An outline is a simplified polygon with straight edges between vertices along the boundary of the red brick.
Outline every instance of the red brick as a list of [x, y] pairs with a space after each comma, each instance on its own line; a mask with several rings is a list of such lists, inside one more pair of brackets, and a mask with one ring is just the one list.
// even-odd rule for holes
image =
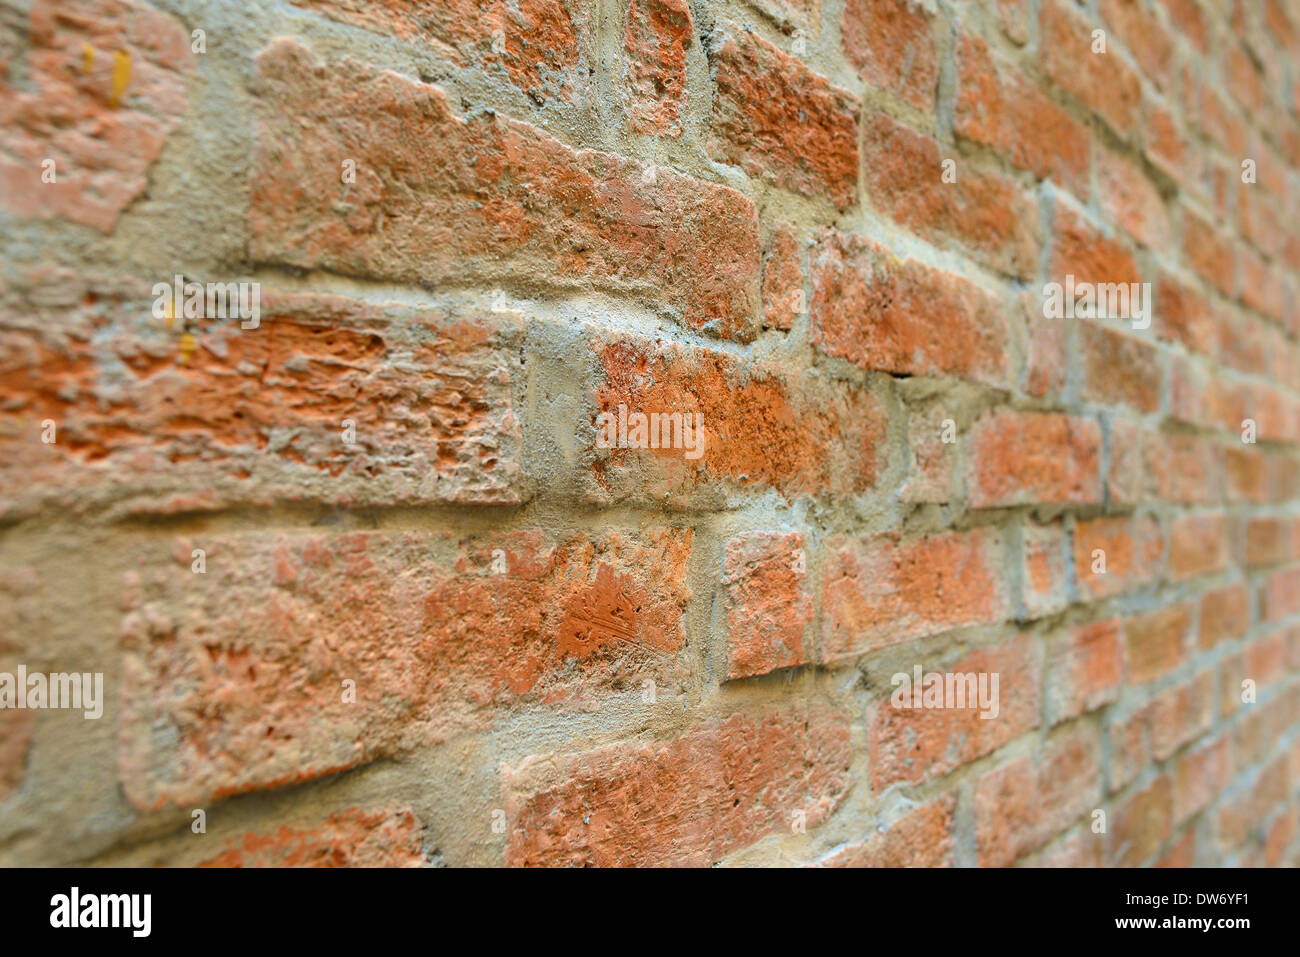
[[[22, 61], [9, 49], [0, 76], [0, 204], [20, 218], [63, 218], [111, 234], [122, 214], [148, 188], [147, 175], [187, 110], [188, 85], [197, 70], [188, 32], [176, 18], [128, 0], [32, 0], [27, 18], [26, 41], [30, 44]], [[44, 160], [54, 159], [55, 182], [42, 182]], [[22, 20], [21, 8], [13, 8], [12, 19]]]
[[[539, 532], [464, 541], [456, 552], [428, 533], [220, 534], [176, 542], [173, 559], [142, 554], [146, 577], [128, 582], [122, 631], [125, 652], [119, 760], [122, 787], [136, 808], [177, 806], [316, 778], [446, 738], [455, 729], [482, 725], [496, 706], [522, 701], [580, 704], [594, 690], [637, 687], [643, 675], [668, 683], [679, 680], [674, 658], [684, 643], [682, 616], [689, 592], [684, 582], [691, 532], [659, 530], [630, 540], [617, 535], [547, 542]], [[192, 547], [206, 549], [206, 575], [190, 573]], [[344, 701], [344, 680], [355, 680], [355, 702]]]
[[1230, 445], [1223, 448], [1224, 460], [1225, 494], [1231, 503], [1249, 502], [1257, 504], [1266, 504], [1270, 499], [1270, 487], [1269, 458], [1266, 454], [1251, 446], [1236, 447]]
[[1053, 614], [1061, 610], [1068, 604], [1067, 547], [1064, 530], [1060, 522], [1047, 525], [1026, 524], [1022, 529], [1021, 544], [1021, 596], [1024, 615], [1033, 618]]
[[692, 495], [706, 496], [726, 487], [772, 487], [791, 498], [803, 495], [855, 495], [873, 486], [877, 476], [877, 448], [886, 434], [883, 413], [876, 400], [864, 389], [781, 369], [777, 364], [745, 363], [731, 354], [681, 346], [654, 346], [642, 339], [600, 336], [592, 344], [604, 374], [596, 389], [593, 417], [600, 412], [616, 413], [621, 404], [631, 412], [699, 414], [704, 427], [703, 447], [698, 459], [687, 459], [683, 449], [598, 449], [590, 471], [597, 486], [614, 498], [636, 495], [688, 504]]
[[681, 133], [680, 112], [686, 96], [687, 52], [693, 41], [692, 19], [689, 4], [684, 0], [630, 0], [624, 35], [624, 97], [630, 128], [637, 133], [678, 137]]
[[270, 833], [250, 833], [226, 841], [226, 850], [198, 866], [227, 868], [250, 867], [301, 868], [306, 867], [424, 867], [419, 833], [413, 813], [406, 811], [377, 811], [369, 813], [357, 807], [330, 814], [325, 820], [307, 827], [284, 825]]
[[975, 784], [975, 838], [979, 867], [1008, 866], [1025, 853], [1034, 850], [1094, 808], [1100, 800], [1100, 749], [1093, 729], [1080, 726], [1053, 738], [1036, 758], [1026, 755], [981, 776]]
[[1083, 395], [1086, 400], [1102, 404], [1123, 405], [1144, 414], [1159, 410], [1163, 370], [1162, 357], [1159, 350], [1146, 341], [1107, 325], [1084, 320], [1078, 324], [1084, 371]]
[[1213, 357], [1217, 355], [1219, 334], [1215, 318], [1205, 297], [1187, 285], [1166, 274], [1161, 277], [1155, 288], [1156, 297], [1153, 326], [1158, 335], [1167, 341], [1183, 343], [1188, 349]]
[[1111, 425], [1109, 486], [1112, 503], [1133, 505], [1160, 500], [1187, 505], [1219, 503], [1223, 492], [1223, 450], [1215, 443], [1190, 434], [1148, 431], [1123, 421], [1112, 421]]
[[[539, 101], [548, 98], [569, 102], [581, 90], [584, 79], [580, 51], [588, 41], [588, 26], [583, 20], [574, 22], [563, 0], [437, 0], [388, 0], [379, 4], [358, 0], [290, 0], [297, 5], [320, 12], [330, 18], [379, 33], [430, 46], [436, 52], [462, 64], [479, 66], [491, 73], [504, 73], [508, 81]], [[499, 42], [504, 41], [504, 49], [498, 53]]]
[[[521, 502], [520, 431], [512, 403], [513, 382], [520, 372], [521, 321], [505, 316], [367, 303], [341, 297], [263, 292], [259, 327], [245, 330], [233, 319], [153, 321], [144, 284], [74, 280], [60, 289], [53, 276], [0, 305], [0, 382], [9, 401], [0, 413], [0, 441], [6, 470], [28, 475], [0, 498], [0, 511], [22, 512], [42, 501], [76, 500], [83, 507], [121, 500], [132, 511], [148, 512], [294, 499], [350, 505], [434, 502], [505, 504]], [[57, 422], [56, 444], [40, 444], [40, 423], [47, 417]], [[344, 421], [355, 423], [355, 442], [344, 442]], [[31, 316], [48, 316], [50, 321], [29, 332]]]
[[1247, 644], [1243, 651], [1244, 669], [1244, 676], [1254, 680], [1258, 689], [1269, 688], [1288, 678], [1288, 635], [1286, 631], [1279, 631], [1268, 636], [1257, 639]]
[[877, 868], [884, 867], [953, 867], [953, 832], [955, 799], [949, 796], [935, 799], [912, 809], [887, 827], [882, 826], [863, 841], [844, 845], [816, 866], [829, 867]]
[[1175, 519], [1170, 523], [1169, 541], [1170, 545], [1169, 568], [1171, 579], [1176, 582], [1211, 574], [1224, 570], [1230, 562], [1228, 530], [1224, 514], [1183, 516]]
[[1185, 603], [1135, 615], [1125, 622], [1125, 668], [1128, 680], [1131, 684], [1141, 684], [1166, 674], [1183, 660], [1187, 634], [1191, 623], [1189, 604]]
[[1236, 258], [1233, 247], [1225, 236], [1213, 226], [1194, 214], [1188, 213], [1184, 218], [1184, 234], [1183, 255], [1190, 268], [1206, 282], [1227, 296], [1232, 297], [1236, 292], [1235, 268]]
[[1140, 711], [1122, 720], [1113, 720], [1109, 727], [1110, 749], [1108, 787], [1111, 793], [1125, 788], [1137, 778], [1149, 761], [1149, 747], [1147, 741], [1147, 722], [1145, 714]]
[[[1074, 536], [1075, 577], [1082, 598], [1094, 600], [1113, 596], [1157, 580], [1163, 568], [1163, 536], [1159, 523], [1152, 517], [1136, 518], [1102, 518], [1080, 522], [1076, 526]], [[1104, 574], [1092, 571], [1095, 564], [1099, 569], [1104, 558]], [[1101, 550], [1104, 554], [1096, 557], [1096, 550]]]
[[1172, 832], [1172, 788], [1168, 776], [1161, 776], [1114, 809], [1111, 815], [1106, 851], [1109, 867], [1135, 867], [1150, 859]]
[[811, 333], [813, 342], [824, 354], [842, 357], [866, 369], [913, 375], [949, 375], [995, 384], [1006, 384], [1009, 378], [1007, 353], [1009, 334], [1002, 307], [995, 297], [970, 281], [910, 259], [900, 260], [884, 247], [861, 237], [826, 229], [812, 255]]
[[778, 669], [802, 665], [812, 660], [807, 631], [813, 616], [813, 603], [809, 588], [803, 535], [799, 533], [751, 532], [731, 539], [727, 544], [722, 582], [727, 631], [727, 678], [732, 679], [764, 674]]
[[1296, 548], [1300, 541], [1300, 523], [1293, 519], [1267, 518], [1250, 519], [1246, 527], [1246, 561], [1250, 566], [1261, 566], [1282, 563], [1296, 556]]
[[1215, 373], [1210, 363], [1194, 358], [1175, 354], [1170, 356], [1169, 375], [1169, 418], [1201, 428], [1212, 429], [1217, 427], [1216, 414], [1213, 401], [1212, 384]]
[[1020, 72], [993, 57], [985, 41], [975, 34], [962, 34], [958, 40], [957, 85], [953, 121], [956, 134], [989, 147], [1009, 157], [1016, 166], [1032, 171], [1038, 178], [1053, 179], [1085, 201], [1088, 196], [1089, 130], [1041, 92]]
[[782, 224], [773, 233], [764, 265], [763, 284], [764, 326], [788, 331], [805, 311], [801, 256], [797, 236], [792, 227]]
[[1164, 761], [1182, 747], [1208, 730], [1216, 714], [1215, 687], [1215, 674], [1212, 669], [1203, 671], [1190, 681], [1167, 690], [1153, 698], [1144, 711], [1148, 719], [1152, 755], [1157, 760]]
[[1128, 134], [1136, 124], [1141, 98], [1141, 80], [1113, 44], [1108, 42], [1105, 53], [1092, 53], [1092, 31], [1101, 25], [1091, 22], [1066, 0], [1046, 0], [1041, 9], [1039, 28], [1040, 65], [1048, 78], [1101, 117], [1121, 136]]
[[969, 504], [973, 509], [1039, 503], [1083, 504], [1099, 502], [1101, 498], [1100, 464], [1101, 454], [1101, 430], [1095, 420], [1052, 413], [1025, 413], [1002, 409], [978, 419], [972, 431], [972, 479]]
[[1120, 242], [1106, 237], [1073, 206], [1060, 199], [1055, 207], [1054, 242], [1051, 263], [1051, 274], [1054, 280], [1062, 283], [1067, 275], [1074, 275], [1076, 283], [1085, 282], [1096, 284], [1128, 284], [1141, 282], [1141, 275], [1131, 253]]
[[[276, 40], [258, 57], [261, 113], [251, 171], [251, 254], [256, 260], [390, 280], [434, 284], [500, 277], [570, 288], [582, 285], [666, 301], [689, 327], [725, 337], [753, 338], [760, 278], [760, 246], [753, 204], [731, 188], [704, 183], [657, 166], [652, 176], [639, 164], [613, 154], [574, 150], [526, 124], [483, 113], [466, 120], [453, 116], [442, 89], [348, 61], [327, 68], [293, 40]], [[341, 183], [340, 158], [356, 159], [357, 183]], [[440, 143], [434, 163], [423, 144]]]
[[1029, 340], [1024, 389], [1030, 395], [1041, 398], [1059, 399], [1065, 389], [1068, 369], [1067, 346], [1074, 319], [1044, 315], [1044, 298], [1026, 291], [1020, 298]]
[[1237, 583], [1207, 592], [1202, 597], [1201, 606], [1199, 643], [1201, 648], [1209, 648], [1221, 642], [1243, 636], [1250, 625], [1250, 610], [1248, 587], [1243, 583]]
[[582, 753], [531, 757], [502, 773], [509, 832], [505, 863], [515, 866], [593, 865], [598, 866], [706, 866], [770, 833], [791, 830], [795, 812], [803, 812], [805, 827], [814, 827], [834, 809], [849, 788], [849, 727], [842, 715], [790, 711], [757, 716], [739, 714], [698, 725], [673, 740], [647, 743], [625, 742]]
[[1261, 593], [1260, 618], [1264, 621], [1274, 621], [1300, 614], [1300, 566], [1294, 566], [1276, 571], [1269, 575]]
[[986, 754], [1038, 726], [1041, 703], [1042, 665], [1041, 648], [1032, 637], [1016, 637], [995, 646], [977, 649], [959, 661], [941, 669], [953, 674], [999, 674], [999, 712], [996, 717], [980, 718], [980, 707], [923, 709], [895, 708], [887, 691], [869, 710], [868, 725], [872, 788], [882, 790], [896, 783], [916, 784], [947, 773]]
[[1141, 244], [1154, 249], [1163, 249], [1169, 242], [1171, 229], [1168, 215], [1159, 191], [1136, 163], [1116, 153], [1106, 150], [1099, 153], [1097, 170], [1098, 188], [1102, 208], [1107, 218], [1124, 230]]
[[1124, 678], [1123, 643], [1119, 619], [1110, 619], [1072, 627], [1053, 636], [1048, 645], [1046, 696], [1049, 721], [1054, 724], [1097, 709], [1115, 701]]
[[1197, 855], [1197, 831], [1193, 828], [1189, 828], [1182, 837], [1175, 839], [1165, 854], [1153, 865], [1158, 868], [1176, 868], [1185, 869], [1195, 866]]
[[[1039, 243], [1036, 202], [1011, 178], [977, 169], [956, 157], [945, 157], [936, 141], [899, 123], [882, 112], [864, 117], [864, 182], [869, 203], [907, 229], [936, 244], [960, 246], [970, 250], [996, 270], [1025, 279], [1036, 272]], [[954, 160], [955, 182], [943, 182], [943, 159]]]
[[1202, 747], [1183, 756], [1178, 762], [1174, 775], [1173, 819], [1174, 825], [1180, 825], [1190, 817], [1207, 807], [1231, 781], [1230, 739], [1225, 735]]
[[870, 85], [889, 90], [910, 104], [928, 112], [933, 110], [939, 70], [932, 22], [924, 7], [906, 0], [846, 0], [841, 27], [845, 53], [862, 78]]
[[969, 532], [951, 532], [903, 542], [895, 534], [856, 538], [836, 536], [827, 541], [823, 577], [823, 612], [827, 623], [822, 655], [824, 662], [857, 655], [888, 645], [957, 628], [999, 622], [1010, 613], [1004, 573], [1004, 546], [1001, 536], [992, 530], [981, 529]]
[[[907, 480], [898, 493], [901, 500], [910, 503], [945, 503], [951, 500], [956, 442], [956, 424], [940, 406], [924, 410], [915, 410], [909, 413], [907, 431], [909, 455]], [[944, 438], [950, 427], [952, 441], [945, 443]]]
[[1166, 9], [1169, 21], [1203, 53], [1208, 52], [1209, 28], [1198, 0], [1159, 0], [1160, 4]]
[[708, 148], [714, 157], [740, 165], [752, 176], [770, 176], [780, 187], [806, 196], [825, 195], [842, 211], [855, 203], [859, 161], [857, 127], [860, 105], [853, 93], [833, 85], [792, 56], [734, 24], [726, 24], [725, 32], [715, 33], [709, 44], [709, 58], [716, 87]]
[[1106, 24], [1113, 32], [1108, 38], [1108, 46], [1116, 36], [1132, 54], [1134, 63], [1163, 89], [1171, 87], [1175, 69], [1175, 47], [1173, 38], [1154, 14], [1154, 10], [1140, 0], [1101, 0], [1099, 7]]

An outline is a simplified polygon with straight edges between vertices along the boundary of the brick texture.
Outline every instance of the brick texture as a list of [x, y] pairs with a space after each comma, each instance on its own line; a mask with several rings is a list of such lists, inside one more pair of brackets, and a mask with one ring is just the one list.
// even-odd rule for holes
[[[25, 0], [0, 4], [0, 866], [302, 866], [1279, 867], [1300, 865], [1300, 2], [1179, 0], [294, 0], [202, 5], [146, 0]], [[63, 676], [47, 709], [16, 693], [18, 674]], [[67, 695], [77, 674], [103, 683], [94, 708]]]

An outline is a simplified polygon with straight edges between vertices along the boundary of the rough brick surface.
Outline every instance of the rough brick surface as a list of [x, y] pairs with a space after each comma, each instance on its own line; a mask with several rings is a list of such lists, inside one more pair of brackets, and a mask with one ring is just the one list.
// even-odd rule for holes
[[[6, 0], [0, 17], [0, 866], [1296, 866], [1300, 861], [1300, 2], [1296, 0], [440, 0]], [[19, 673], [102, 678], [102, 711], [35, 707], [11, 692]]]

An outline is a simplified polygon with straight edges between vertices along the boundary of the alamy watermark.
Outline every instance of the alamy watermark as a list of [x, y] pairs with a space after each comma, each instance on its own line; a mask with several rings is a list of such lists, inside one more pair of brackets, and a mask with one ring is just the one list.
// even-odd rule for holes
[[19, 665], [16, 673], [0, 672], [0, 709], [82, 709], [86, 719], [98, 720], [103, 715], [103, 673], [52, 673], [28, 672], [26, 665]]
[[178, 274], [173, 277], [172, 283], [158, 282], [151, 288], [154, 299], [152, 311], [154, 317], [160, 319], [182, 318], [187, 319], [218, 319], [239, 318], [243, 330], [257, 329], [260, 323], [260, 282], [185, 282], [184, 277]]
[[920, 665], [915, 665], [912, 675], [902, 672], [893, 674], [891, 682], [895, 689], [891, 697], [891, 704], [898, 709], [955, 709], [980, 708], [980, 719], [997, 718], [999, 711], [999, 672], [959, 673], [923, 672]]
[[1065, 283], [1049, 282], [1043, 286], [1044, 303], [1043, 312], [1045, 318], [1085, 318], [1130, 320], [1134, 329], [1146, 329], [1151, 325], [1151, 283], [1095, 283], [1076, 280], [1072, 273], [1065, 277]]
[[703, 456], [706, 439], [702, 412], [649, 413], [629, 412], [626, 405], [620, 403], [616, 412], [601, 412], [596, 417], [595, 425], [598, 431], [596, 443], [597, 448], [684, 449], [686, 459], [695, 460]]

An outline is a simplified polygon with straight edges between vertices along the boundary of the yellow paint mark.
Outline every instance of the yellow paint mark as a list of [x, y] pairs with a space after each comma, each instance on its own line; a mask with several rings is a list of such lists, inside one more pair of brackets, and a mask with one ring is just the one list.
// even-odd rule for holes
[[175, 320], [175, 310], [172, 302], [168, 301], [166, 305], [164, 319], [169, 330], [173, 328]]
[[95, 58], [95, 51], [92, 45], [87, 43], [83, 45], [83, 73], [90, 73], [92, 69]]
[[181, 364], [185, 364], [196, 349], [196, 341], [194, 335], [188, 332], [185, 332], [181, 334], [179, 347], [180, 349], [178, 361]]
[[121, 97], [130, 79], [131, 71], [131, 64], [130, 55], [125, 51], [120, 50], [114, 53], [114, 62], [112, 70], [112, 95], [110, 101], [111, 105], [115, 107], [119, 104]]

